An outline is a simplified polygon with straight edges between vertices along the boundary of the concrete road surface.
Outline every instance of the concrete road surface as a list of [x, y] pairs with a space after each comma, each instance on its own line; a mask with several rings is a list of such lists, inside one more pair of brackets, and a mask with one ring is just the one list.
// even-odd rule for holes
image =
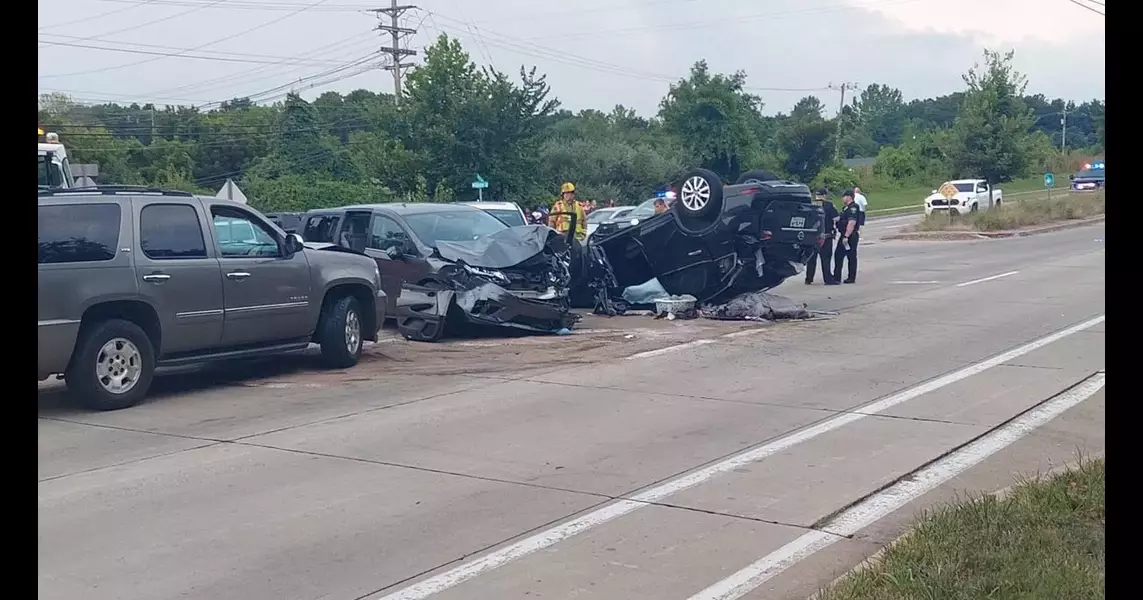
[[[41, 392], [39, 428], [39, 597], [46, 599], [516, 599], [804, 598], [899, 534], [918, 510], [968, 490], [995, 490], [1015, 477], [1103, 451], [1104, 287], [1104, 228], [1094, 226], [1025, 238], [971, 242], [877, 242], [861, 249], [858, 283], [828, 288], [791, 279], [777, 292], [839, 314], [833, 319], [768, 325], [683, 322], [650, 327], [646, 318], [613, 319], [579, 336], [411, 345], [395, 342], [376, 359], [342, 374], [294, 372], [253, 380], [232, 373], [222, 386], [190, 377], [134, 409], [98, 415], [73, 409], [49, 391]], [[870, 220], [866, 233], [893, 227], [898, 220]]]

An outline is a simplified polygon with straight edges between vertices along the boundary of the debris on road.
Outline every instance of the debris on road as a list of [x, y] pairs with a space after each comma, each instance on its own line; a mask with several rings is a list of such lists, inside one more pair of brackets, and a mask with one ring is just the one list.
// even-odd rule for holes
[[702, 313], [707, 318], [719, 320], [753, 320], [766, 321], [804, 319], [812, 318], [816, 314], [809, 310], [807, 305], [803, 303], [797, 303], [790, 299], [785, 297], [765, 292], [751, 292], [734, 298], [724, 304], [703, 306]]

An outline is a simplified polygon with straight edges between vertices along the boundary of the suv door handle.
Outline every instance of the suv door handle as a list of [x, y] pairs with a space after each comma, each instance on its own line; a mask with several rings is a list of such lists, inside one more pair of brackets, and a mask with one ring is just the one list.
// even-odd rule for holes
[[165, 282], [171, 278], [171, 276], [167, 274], [149, 274], [142, 277], [143, 280], [148, 282], [157, 283]]
[[246, 272], [239, 272], [232, 272], [225, 274], [228, 278], [236, 280], [241, 280], [250, 277], [250, 273]]

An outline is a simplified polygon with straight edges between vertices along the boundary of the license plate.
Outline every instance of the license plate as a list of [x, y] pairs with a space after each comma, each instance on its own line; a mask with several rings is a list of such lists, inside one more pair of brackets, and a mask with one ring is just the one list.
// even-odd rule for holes
[[795, 228], [803, 228], [805, 225], [805, 217], [792, 217], [790, 223], [790, 227]]

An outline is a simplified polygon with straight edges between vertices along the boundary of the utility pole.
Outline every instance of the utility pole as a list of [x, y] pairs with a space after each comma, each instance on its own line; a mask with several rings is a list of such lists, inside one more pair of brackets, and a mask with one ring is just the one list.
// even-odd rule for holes
[[839, 110], [837, 118], [837, 128], [835, 138], [835, 144], [834, 159], [835, 161], [840, 159], [841, 126], [842, 122], [843, 112], [845, 104], [845, 95], [847, 90], [853, 91], [857, 89], [857, 83], [842, 83], [839, 89], [832, 84], [828, 86], [831, 89], [840, 91], [840, 97]]
[[1062, 117], [1061, 121], [1062, 127], [1062, 143], [1061, 145], [1063, 154], [1066, 154], [1066, 142], [1067, 120], [1067, 106], [1065, 103], [1062, 113]]
[[[379, 23], [376, 29], [381, 32], [386, 32], [390, 34], [391, 46], [381, 46], [380, 51], [391, 56], [392, 63], [381, 68], [391, 71], [393, 75], [395, 102], [399, 104], [402, 96], [402, 70], [414, 66], [410, 63], [402, 63], [402, 58], [408, 56], [415, 56], [417, 52], [400, 47], [399, 41], [403, 36], [415, 34], [417, 29], [399, 27], [399, 17], [407, 11], [418, 7], [411, 5], [399, 5], [397, 0], [391, 0], [391, 5], [386, 8], [371, 9], [377, 16]], [[382, 17], [389, 17], [389, 23], [385, 23]]]

